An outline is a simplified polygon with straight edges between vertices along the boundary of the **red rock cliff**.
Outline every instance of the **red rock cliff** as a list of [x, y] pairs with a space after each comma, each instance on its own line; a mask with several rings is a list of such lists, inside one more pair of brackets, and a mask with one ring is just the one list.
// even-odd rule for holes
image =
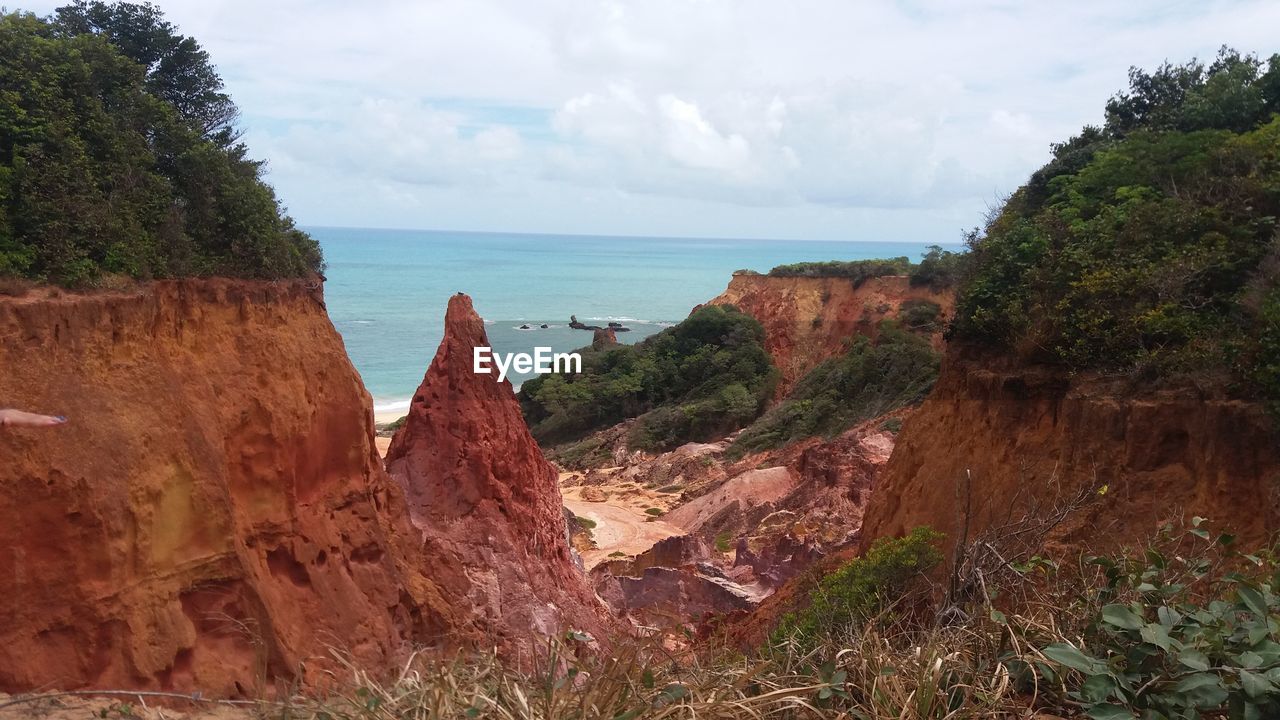
[[386, 479], [374, 451], [370, 401], [319, 299], [319, 290], [302, 282], [256, 283], [209, 280], [156, 283], [125, 292], [0, 300], [0, 403], [70, 417], [67, 426], [51, 429], [0, 428], [0, 689], [119, 687], [196, 690], [212, 695], [252, 694], [279, 677], [320, 683], [330, 646], [350, 653], [373, 671], [394, 664], [412, 643], [443, 635], [460, 623], [434, 581], [451, 581], [448, 567], [425, 578], [397, 548], [410, 533], [398, 492]]
[[[1150, 536], [1162, 520], [1201, 515], [1255, 543], [1280, 529], [1280, 448], [1268, 417], [1257, 404], [1205, 398], [1191, 390], [1130, 393], [1116, 383], [1084, 379], [1070, 381], [1049, 369], [1024, 367], [954, 350], [949, 353], [935, 391], [905, 424], [863, 519], [863, 547], [878, 537], [901, 534], [916, 526], [928, 525], [947, 534], [949, 547], [961, 531], [965, 496], [971, 503], [970, 537], [1019, 517], [1035, 502], [1044, 508], [1079, 491], [1092, 492], [1093, 502], [1050, 534], [1049, 542], [1095, 548]], [[967, 472], [972, 492], [964, 493]]]
[[553, 636], [568, 629], [585, 630], [603, 639], [611, 625], [604, 608], [571, 557], [556, 471], [543, 457], [524, 420], [510, 383], [473, 371], [473, 348], [489, 345], [482, 320], [474, 311], [469, 297], [459, 294], [450, 299], [441, 346], [413, 399], [404, 427], [395, 434], [386, 458], [388, 471], [405, 491], [415, 526], [421, 531], [431, 562], [462, 569], [467, 583], [457, 591], [457, 602], [468, 614], [465, 624], [503, 649], [524, 657], [535, 651], [541, 636]]
[[[781, 398], [807, 372], [824, 360], [842, 352], [845, 340], [856, 334], [875, 336], [879, 321], [897, 315], [902, 304], [910, 300], [926, 300], [940, 305], [943, 318], [950, 317], [954, 303], [952, 290], [936, 291], [927, 286], [912, 287], [907, 276], [891, 276], [868, 279], [857, 288], [849, 278], [774, 277], [756, 274], [735, 274], [725, 292], [711, 300], [709, 304], [733, 305], [762, 322], [766, 336], [766, 348], [783, 375], [777, 395]], [[941, 348], [941, 334], [935, 336], [935, 344]]]

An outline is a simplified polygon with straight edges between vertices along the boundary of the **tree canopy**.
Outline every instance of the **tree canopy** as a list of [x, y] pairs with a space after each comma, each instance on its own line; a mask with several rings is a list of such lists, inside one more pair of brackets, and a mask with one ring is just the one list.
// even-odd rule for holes
[[143, 279], [196, 275], [222, 275], [257, 278], [294, 277], [320, 271], [323, 264], [317, 242], [296, 228], [262, 177], [262, 163], [247, 158], [247, 148], [236, 140], [236, 111], [207, 55], [193, 39], [180, 35], [154, 6], [122, 3], [81, 2], [61, 8], [48, 19], [25, 13], [0, 14], [0, 275], [88, 287], [113, 274]]
[[1280, 54], [1265, 61], [1224, 48], [1208, 67], [1196, 61], [1130, 73], [1130, 87], [1107, 103], [1106, 122], [1053, 147], [1053, 155], [981, 230], [973, 231], [953, 331], [955, 338], [1011, 349], [1024, 357], [1083, 370], [1130, 374], [1140, 379], [1192, 378], [1245, 394], [1263, 394], [1280, 407], [1280, 121]]
[[630, 439], [634, 448], [669, 449], [685, 442], [713, 439], [741, 427], [758, 416], [776, 385], [778, 374], [763, 346], [764, 330], [758, 321], [732, 307], [708, 306], [696, 310], [686, 320], [633, 346], [618, 345], [602, 349], [582, 348], [583, 373], [542, 375], [525, 382], [518, 397], [534, 435], [544, 446], [568, 442], [630, 418], [638, 418]]

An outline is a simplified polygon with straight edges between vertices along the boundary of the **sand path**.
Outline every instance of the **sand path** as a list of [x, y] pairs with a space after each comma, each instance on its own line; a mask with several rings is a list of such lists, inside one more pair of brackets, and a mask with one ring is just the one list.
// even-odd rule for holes
[[631, 557], [649, 549], [657, 542], [672, 536], [684, 534], [684, 530], [658, 519], [653, 519], [633, 504], [625, 501], [587, 502], [566, 490], [563, 503], [576, 515], [596, 523], [591, 532], [597, 546], [595, 549], [582, 553], [584, 563], [588, 569], [608, 559], [611, 553], [622, 553]]

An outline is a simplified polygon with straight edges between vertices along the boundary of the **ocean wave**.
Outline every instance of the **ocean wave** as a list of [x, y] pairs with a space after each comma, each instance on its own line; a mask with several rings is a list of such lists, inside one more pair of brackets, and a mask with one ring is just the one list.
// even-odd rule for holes
[[596, 321], [630, 322], [634, 323], [651, 324], [648, 320], [643, 320], [628, 316], [608, 316], [604, 317], [588, 317], [587, 320]]
[[375, 413], [384, 413], [408, 410], [411, 404], [411, 399], [405, 399], [403, 400], [391, 400], [375, 402], [374, 407]]

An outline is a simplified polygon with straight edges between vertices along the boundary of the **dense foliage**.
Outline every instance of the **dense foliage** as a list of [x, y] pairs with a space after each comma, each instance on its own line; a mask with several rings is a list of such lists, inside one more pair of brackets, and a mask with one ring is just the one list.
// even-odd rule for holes
[[1019, 659], [1008, 663], [1017, 676], [1039, 673], [1042, 687], [1063, 686], [1068, 702], [1081, 704], [1092, 718], [1190, 718], [1206, 716], [1256, 719], [1280, 716], [1280, 602], [1277, 569], [1270, 554], [1242, 555], [1231, 550], [1235, 540], [1229, 535], [1211, 536], [1196, 517], [1187, 537], [1204, 544], [1198, 549], [1183, 542], [1171, 546], [1172, 526], [1161, 529], [1162, 538], [1140, 554], [1091, 557], [1085, 561], [1100, 571], [1086, 620], [1083, 642], [1053, 642], [1042, 647], [1044, 661], [1030, 665]]
[[884, 321], [874, 342], [865, 336], [856, 336], [845, 355], [824, 361], [803, 377], [783, 402], [767, 412], [743, 431], [729, 448], [730, 456], [781, 446], [798, 439], [819, 435], [830, 437], [864, 421], [908, 405], [920, 402], [932, 387], [938, 375], [940, 359], [927, 340], [906, 331], [891, 321]]
[[106, 274], [143, 278], [197, 275], [260, 277], [301, 276], [321, 269], [320, 248], [284, 214], [271, 188], [261, 180], [261, 163], [248, 159], [232, 128], [237, 114], [206, 54], [193, 39], [180, 35], [153, 6], [78, 2], [45, 19], [24, 13], [0, 14], [0, 274], [76, 286], [97, 284]]
[[630, 418], [638, 418], [630, 439], [633, 447], [663, 450], [686, 442], [714, 438], [736, 429], [756, 418], [776, 384], [777, 374], [763, 345], [764, 333], [759, 322], [731, 307], [709, 306], [698, 309], [684, 321], [635, 345], [581, 350], [584, 365], [580, 374], [547, 374], [525, 382], [518, 397], [534, 436], [544, 445], [563, 443]]
[[918, 527], [902, 538], [879, 538], [865, 554], [851, 560], [818, 582], [805, 608], [782, 616], [772, 635], [775, 644], [788, 640], [797, 640], [808, 647], [824, 640], [841, 637], [865, 624], [893, 604], [901, 602], [943, 559], [938, 547], [942, 539], [940, 534], [926, 527]]
[[838, 277], [851, 279], [856, 287], [869, 279], [886, 276], [908, 274], [913, 266], [908, 257], [903, 256], [899, 258], [845, 261], [805, 262], [777, 266], [770, 270], [768, 275], [774, 277]]
[[1012, 195], [982, 231], [974, 231], [954, 329], [956, 337], [1012, 349], [1027, 357], [1080, 369], [1130, 373], [1149, 379], [1186, 375], [1229, 382], [1280, 403], [1280, 237], [1277, 233], [1280, 198], [1280, 55], [1266, 62], [1225, 49], [1212, 64], [1163, 65], [1153, 73], [1131, 70], [1129, 90], [1108, 102], [1105, 126], [1091, 128], [1053, 148], [1053, 159]]

